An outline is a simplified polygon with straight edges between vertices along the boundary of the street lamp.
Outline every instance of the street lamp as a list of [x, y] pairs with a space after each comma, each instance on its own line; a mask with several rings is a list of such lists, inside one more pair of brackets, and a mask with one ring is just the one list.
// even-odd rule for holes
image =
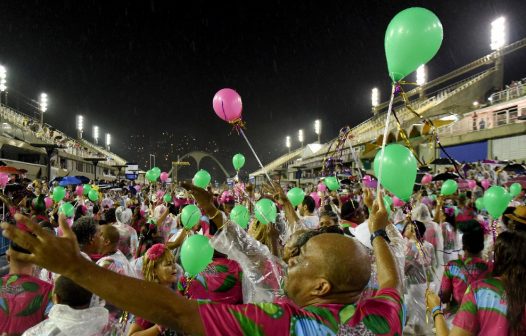
[[378, 88], [374, 88], [372, 89], [371, 98], [371, 103], [373, 108], [376, 108], [379, 104], [379, 92]]
[[106, 148], [109, 152], [110, 149], [111, 141], [111, 135], [108, 133], [106, 133]]
[[506, 42], [506, 22], [505, 18], [501, 16], [493, 21], [491, 24], [491, 42], [490, 44], [491, 50], [498, 50], [504, 46]]
[[318, 118], [314, 123], [314, 128], [316, 135], [317, 133], [318, 139], [318, 143], [320, 143], [321, 127], [321, 122]]
[[288, 149], [288, 150], [290, 154], [291, 144], [291, 138], [290, 136], [286, 136], [286, 146]]
[[304, 138], [304, 134], [302, 129], [301, 128], [298, 132], [298, 140], [301, 144], [301, 147], [303, 147]]
[[416, 81], [417, 85], [421, 86], [425, 84], [426, 82], [426, 70], [425, 65], [421, 65], [417, 68], [416, 75]]
[[99, 127], [97, 126], [93, 126], [93, 137], [95, 144], [98, 144], [99, 134]]
[[6, 85], [7, 81], [7, 73], [6, 68], [2, 65], [0, 65], [0, 105], [2, 102], [1, 97], [3, 92], [6, 91], [7, 87]]
[[79, 139], [82, 139], [82, 135], [84, 127], [84, 119], [82, 115], [77, 115], [76, 125], [77, 127], [77, 135]]
[[39, 105], [41, 113], [41, 125], [43, 125], [43, 121], [44, 113], [45, 112], [47, 111], [48, 103], [48, 97], [46, 93], [41, 93], [40, 96]]

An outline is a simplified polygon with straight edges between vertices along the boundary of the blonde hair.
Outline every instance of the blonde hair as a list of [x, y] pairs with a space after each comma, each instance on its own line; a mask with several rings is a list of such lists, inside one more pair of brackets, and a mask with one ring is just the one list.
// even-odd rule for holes
[[174, 257], [170, 250], [166, 247], [163, 253], [159, 258], [154, 260], [149, 258], [149, 254], [145, 253], [143, 256], [143, 261], [142, 272], [144, 280], [152, 282], [157, 282], [158, 278], [156, 274], [156, 267], [166, 261], [173, 261]]

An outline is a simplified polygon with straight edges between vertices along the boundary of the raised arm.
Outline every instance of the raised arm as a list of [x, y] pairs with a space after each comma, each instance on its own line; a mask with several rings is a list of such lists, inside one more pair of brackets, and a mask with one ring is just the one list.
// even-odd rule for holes
[[[391, 251], [387, 241], [382, 237], [377, 237], [372, 240], [372, 244], [376, 259], [379, 288], [394, 288], [401, 292], [401, 281], [399, 272], [396, 264], [395, 257]], [[370, 231], [372, 235], [379, 233], [383, 230], [383, 234], [387, 237], [385, 229], [388, 224], [388, 216], [384, 204], [381, 191], [372, 205], [372, 206], [368, 223]], [[365, 199], [371, 199], [371, 191], [366, 188], [365, 193]]]
[[152, 282], [148, 282], [124, 276], [100, 267], [82, 257], [74, 234], [61, 215], [59, 224], [64, 233], [64, 237], [56, 237], [25, 217], [17, 214], [16, 220], [25, 223], [34, 236], [19, 230], [12, 225], [2, 222], [3, 235], [29, 250], [31, 254], [18, 253], [13, 251], [11, 257], [36, 264], [53, 272], [67, 276], [78, 284], [118, 307], [155, 323], [190, 334], [204, 334], [204, 328], [199, 313], [197, 302], [189, 300], [167, 288]]

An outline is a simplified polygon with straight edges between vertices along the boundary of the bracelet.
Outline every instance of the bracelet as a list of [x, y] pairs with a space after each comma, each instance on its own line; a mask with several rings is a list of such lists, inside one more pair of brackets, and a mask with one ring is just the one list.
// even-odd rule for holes
[[441, 311], [441, 305], [439, 305], [435, 306], [431, 311], [432, 316], [433, 315], [438, 311], [442, 312]]
[[373, 241], [375, 238], [380, 236], [381, 237], [388, 243], [390, 243], [390, 240], [385, 230], [386, 229], [380, 229], [371, 234], [370, 241], [372, 246], [373, 242]]
[[437, 312], [437, 313], [433, 315], [433, 321], [435, 321], [435, 318], [439, 315], [440, 315], [444, 316], [443, 312], [439, 311], [441, 312]]

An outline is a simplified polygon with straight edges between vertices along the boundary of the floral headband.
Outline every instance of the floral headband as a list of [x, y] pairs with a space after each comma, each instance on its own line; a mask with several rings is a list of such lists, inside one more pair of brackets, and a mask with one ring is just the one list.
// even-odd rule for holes
[[146, 256], [149, 260], [154, 261], [158, 260], [164, 253], [166, 249], [166, 247], [165, 245], [161, 243], [156, 243], [158, 244], [155, 244], [147, 250], [146, 255]]

